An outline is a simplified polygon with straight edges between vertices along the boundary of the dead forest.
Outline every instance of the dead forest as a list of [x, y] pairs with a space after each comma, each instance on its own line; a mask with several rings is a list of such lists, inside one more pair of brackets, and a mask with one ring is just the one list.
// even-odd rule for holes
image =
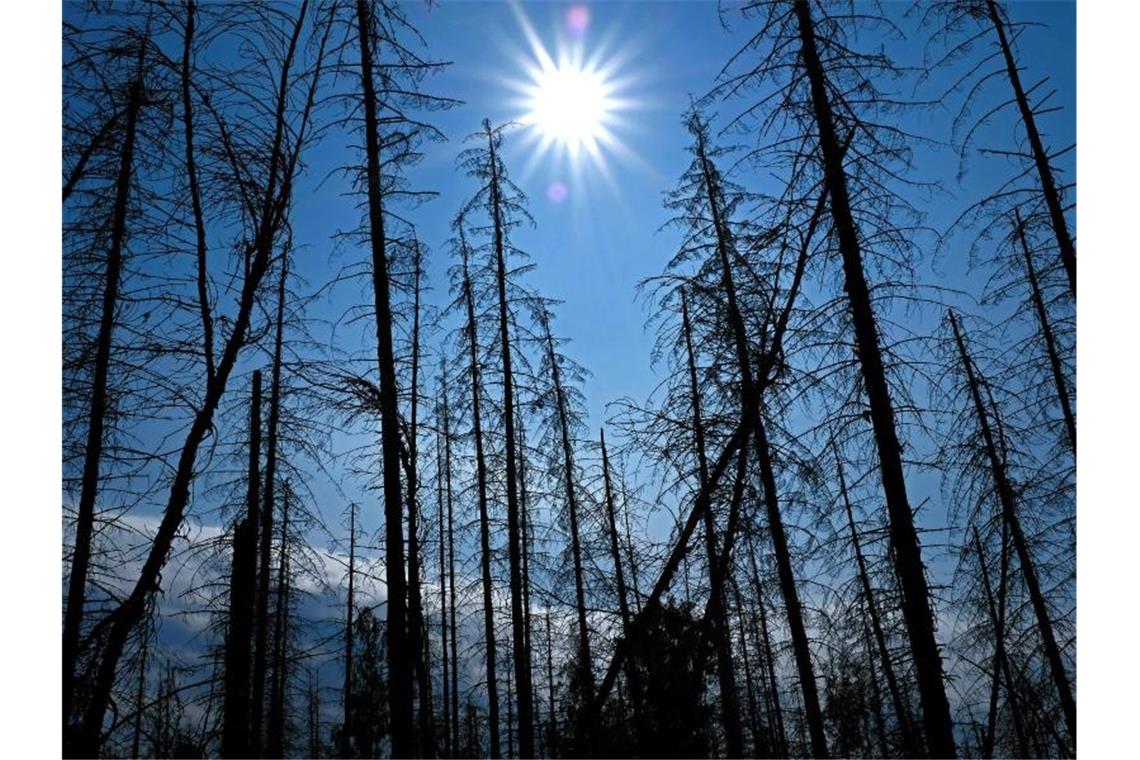
[[[547, 260], [541, 240], [566, 233], [535, 223], [514, 148], [527, 126], [478, 115], [436, 82], [452, 63], [448, 47], [420, 33], [408, 5], [392, 0], [297, 0], [282, 2], [119, 1], [63, 4], [63, 233], [62, 736], [65, 757], [1075, 757], [1076, 747], [1076, 211], [1071, 146], [1051, 137], [1051, 124], [1076, 118], [1058, 105], [1044, 65], [1018, 47], [1035, 6], [986, 0], [925, 0], [915, 5], [795, 0], [708, 3], [703, 11], [748, 32], [743, 47], [725, 42], [705, 91], [680, 95], [672, 124], [688, 141], [672, 185], [656, 188], [668, 218], [661, 263], [627, 298], [642, 305], [653, 351], [629, 358], [655, 379], [648, 395], [605, 399], [605, 417], [590, 414], [592, 376], [557, 319], [575, 293], [543, 293], [532, 282]], [[999, 176], [984, 195], [935, 196], [913, 151], [935, 141], [964, 167], [995, 160]], [[445, 209], [448, 226], [421, 221], [440, 188], [420, 185], [419, 165], [444, 160], [466, 201]], [[968, 289], [934, 281], [922, 261], [968, 261]], [[356, 226], [336, 229], [321, 220], [330, 204], [351, 210]], [[929, 229], [930, 204], [952, 206], [952, 226]], [[464, 133], [437, 126], [456, 113], [470, 122]], [[442, 2], [431, 13], [464, 14], [465, 3]], [[921, 60], [895, 58], [903, 37]]]

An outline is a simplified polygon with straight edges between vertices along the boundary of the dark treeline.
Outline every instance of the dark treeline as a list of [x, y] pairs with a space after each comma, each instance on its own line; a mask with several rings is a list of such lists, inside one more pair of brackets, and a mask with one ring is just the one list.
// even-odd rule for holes
[[[461, 103], [434, 86], [449, 51], [430, 49], [398, 3], [358, 0], [267, 3], [159, 2], [68, 4], [63, 27], [63, 391], [64, 493], [62, 730], [65, 757], [557, 757], [1058, 757], [1075, 756], [1075, 190], [1057, 161], [1075, 146], [1049, 144], [1050, 91], [1016, 43], [1033, 19], [994, 0], [931, 1], [901, 13], [869, 3], [752, 0], [720, 9], [749, 39], [680, 118], [688, 138], [687, 166], [663, 200], [677, 244], [662, 272], [641, 282], [657, 341], [649, 361], [660, 383], [648, 398], [613, 400], [601, 430], [586, 415], [587, 370], [569, 355], [556, 301], [530, 284], [542, 241], [508, 157], [521, 126], [472, 117], [470, 135], [445, 135], [433, 121]], [[962, 211], [948, 230], [926, 230], [925, 206], [943, 201], [914, 162], [915, 146], [935, 142], [960, 152], [961, 164], [1000, 156], [1007, 175], [987, 195], [954, 200]], [[324, 252], [294, 241], [313, 194], [297, 192], [317, 148], [335, 149], [356, 226], [330, 232]], [[466, 193], [447, 230], [418, 225], [416, 210], [435, 190], [415, 185], [415, 164], [435, 154], [455, 157], [455, 183]], [[977, 292], [950, 292], [917, 276], [920, 257], [968, 257]], [[904, 126], [916, 111], [933, 112], [942, 132], [918, 135]], [[341, 268], [315, 283], [305, 257], [331, 255]], [[905, 35], [924, 58], [918, 70], [891, 57]], [[940, 477], [938, 522], [915, 483]], [[170, 626], [192, 631], [190, 648], [171, 644]]]

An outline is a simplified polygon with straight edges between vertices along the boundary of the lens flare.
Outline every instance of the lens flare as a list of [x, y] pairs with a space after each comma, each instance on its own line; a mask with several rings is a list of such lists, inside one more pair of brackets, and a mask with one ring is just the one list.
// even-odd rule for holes
[[569, 196], [567, 185], [561, 181], [554, 181], [547, 187], [547, 199], [554, 203], [561, 203]]
[[588, 8], [582, 5], [576, 5], [569, 8], [566, 13], [564, 22], [567, 33], [572, 37], [576, 39], [580, 39], [584, 37], [588, 29], [590, 21], [590, 13]]

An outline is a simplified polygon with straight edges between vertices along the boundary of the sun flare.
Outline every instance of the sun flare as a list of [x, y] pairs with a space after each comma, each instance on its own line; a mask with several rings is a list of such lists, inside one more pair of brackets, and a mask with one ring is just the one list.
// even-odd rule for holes
[[526, 47], [513, 53], [518, 65], [514, 74], [502, 80], [510, 91], [511, 120], [523, 127], [521, 136], [525, 156], [521, 176], [528, 177], [541, 170], [547, 177], [547, 200], [556, 205], [571, 199], [576, 204], [584, 200], [588, 185], [600, 179], [615, 195], [619, 193], [613, 170], [618, 164], [644, 168], [642, 161], [624, 141], [637, 127], [632, 113], [645, 105], [637, 94], [645, 79], [632, 65], [639, 43], [616, 25], [603, 32], [587, 7], [578, 3], [567, 8], [550, 47], [543, 43], [521, 4], [511, 3]]
[[606, 82], [599, 72], [582, 69], [567, 63], [538, 71], [531, 96], [526, 121], [536, 127], [543, 136], [572, 149], [597, 141], [602, 135], [613, 104], [608, 96]]

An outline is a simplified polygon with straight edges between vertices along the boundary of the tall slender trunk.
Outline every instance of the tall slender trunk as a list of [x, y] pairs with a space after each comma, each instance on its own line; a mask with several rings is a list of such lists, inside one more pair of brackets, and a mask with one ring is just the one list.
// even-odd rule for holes
[[487, 477], [481, 416], [481, 391], [477, 329], [474, 307], [474, 297], [468, 267], [468, 250], [460, 222], [461, 249], [463, 258], [463, 287], [467, 316], [467, 330], [469, 341], [473, 434], [475, 439], [476, 469], [479, 507], [482, 590], [484, 613], [484, 630], [486, 646], [486, 665], [488, 700], [488, 714], [491, 758], [497, 758], [501, 755], [499, 731], [499, 706], [496, 676], [496, 648], [492, 594], [492, 580], [490, 567], [491, 555], [489, 532]]
[[[628, 638], [631, 628], [631, 616], [627, 598], [627, 590], [619, 545], [615, 505], [608, 455], [603, 428], [600, 433], [605, 501], [609, 529], [611, 553], [613, 561], [618, 594], [619, 607], [622, 620], [622, 636]], [[633, 662], [629, 660], [626, 677], [629, 683], [630, 697], [635, 726], [640, 733], [642, 699], [643, 695], [639, 671]]]
[[[103, 722], [111, 699], [118, 663], [130, 632], [145, 612], [147, 603], [158, 590], [160, 577], [190, 498], [190, 487], [194, 479], [198, 449], [213, 427], [213, 419], [248, 333], [255, 300], [270, 262], [270, 253], [287, 213], [300, 151], [305, 142], [320, 73], [320, 63], [310, 81], [299, 128], [290, 132], [293, 141], [290, 147], [285, 144], [287, 127], [286, 110], [291, 81], [290, 75], [299, 40], [308, 12], [308, 0], [302, 1], [281, 66], [276, 95], [273, 145], [267, 161], [268, 178], [251, 245], [252, 256], [248, 273], [243, 279], [233, 324], [218, 363], [213, 382], [208, 383], [201, 405], [196, 409], [179, 454], [162, 518], [136, 582], [129, 595], [103, 619], [107, 632], [92, 685], [91, 697], [78, 728], [65, 737], [65, 756], [97, 756], [102, 739]], [[318, 60], [322, 60], [328, 27], [320, 45]]]
[[999, 454], [979, 387], [979, 379], [966, 348], [956, 317], [950, 311], [950, 320], [982, 434], [990, 471], [1001, 506], [1003, 519], [1008, 526], [1023, 574], [1051, 673], [1061, 704], [1070, 738], [1076, 743], [1076, 713], [1075, 702], [1061, 656], [1033, 560], [1016, 511], [1016, 498], [1014, 488], [1008, 477], [1005, 461]]
[[365, 120], [365, 138], [368, 221], [377, 340], [377, 357], [380, 380], [380, 403], [385, 532], [385, 560], [387, 591], [387, 622], [389, 681], [389, 705], [391, 725], [392, 754], [400, 758], [414, 753], [412, 663], [416, 653], [409, 650], [407, 626], [407, 589], [405, 569], [400, 448], [400, 424], [397, 406], [398, 392], [392, 334], [392, 316], [384, 210], [384, 192], [381, 179], [381, 141], [376, 90], [373, 81], [372, 26], [374, 22], [371, 5], [365, 0], [357, 0], [357, 18], [359, 37], [362, 92]]
[[923, 719], [929, 752], [936, 757], [956, 756], [953, 723], [945, 690], [941, 658], [936, 638], [933, 612], [912, 510], [909, 504], [893, 410], [869, 288], [865, 278], [858, 232], [850, 204], [842, 147], [837, 139], [826, 74], [818, 51], [810, 8], [806, 0], [796, 0], [795, 5], [801, 40], [802, 59], [808, 76], [824, 172], [834, 226], [844, 267], [845, 288], [875, 436], [881, 477], [890, 520], [890, 534], [903, 596], [903, 606], [923, 709]]
[[443, 462], [446, 487], [447, 518], [448, 574], [450, 583], [449, 606], [450, 619], [451, 699], [450, 705], [452, 734], [451, 741], [452, 752], [459, 753], [459, 712], [458, 677], [459, 663], [457, 653], [457, 598], [455, 582], [454, 517], [452, 475], [450, 417], [446, 371], [441, 369], [442, 386], [441, 393], [442, 399], [443, 435], [444, 457]]
[[149, 650], [150, 631], [146, 631], [143, 636], [141, 647], [139, 674], [136, 690], [132, 734], [131, 753], [130, 757], [135, 758], [141, 757], [140, 752], [141, 748], [140, 743], [142, 731], [142, 722], [144, 710], [146, 690], [146, 679]]
[[192, 85], [192, 53], [196, 24], [196, 0], [187, 0], [185, 9], [186, 15], [181, 66], [181, 92], [186, 172], [195, 229], [198, 304], [203, 333], [203, 350], [207, 380], [212, 380], [215, 373], [213, 328], [208, 291], [207, 256], [208, 247], [195, 152], [193, 111], [191, 95]]
[[442, 713], [443, 717], [444, 757], [454, 757], [452, 739], [451, 714], [450, 658], [448, 644], [449, 634], [448, 617], [447, 568], [446, 560], [447, 554], [444, 489], [444, 467], [441, 435], [436, 435], [436, 482], [437, 488], [439, 563], [441, 655], [442, 667]]
[[506, 722], [507, 752], [506, 757], [511, 758], [515, 756], [514, 739], [514, 730], [513, 691], [512, 672], [509, 667], [506, 672], [507, 683], [506, 684], [506, 699], [507, 713]]
[[570, 436], [569, 413], [562, 383], [560, 369], [547, 313], [543, 310], [541, 316], [543, 335], [555, 396], [555, 403], [557, 408], [564, 478], [565, 495], [568, 507], [574, 579], [579, 645], [579, 659], [578, 664], [581, 682], [582, 701], [586, 708], [584, 715], [579, 717], [575, 729], [580, 745], [583, 741], [592, 751], [596, 746], [596, 734], [598, 707], [594, 699], [595, 683], [587, 620], [578, 503], [574, 478], [574, 466], [573, 450]]
[[225, 758], [241, 758], [252, 754], [250, 730], [250, 652], [257, 566], [257, 542], [260, 487], [261, 407], [261, 371], [254, 370], [249, 415], [249, 439], [246, 514], [235, 527], [231, 565], [229, 622], [225, 644], [225, 685], [223, 729], [221, 755]]
[[770, 637], [763, 591], [751, 531], [747, 535], [749, 545], [748, 552], [752, 573], [752, 582], [756, 600], [757, 616], [752, 620], [755, 627], [757, 617], [759, 622], [759, 631], [754, 631], [754, 637], [758, 632], [761, 645], [761, 665], [767, 676], [772, 711], [770, 722], [774, 728], [776, 742], [773, 748], [778, 756], [788, 757], [789, 747], [784, 722], [778, 682], [776, 678], [774, 653]]
[[[772, 458], [762, 407], [758, 406], [750, 422], [754, 427], [753, 431], [767, 516], [776, 559], [781, 591], [784, 600], [803, 697], [813, 756], [826, 758], [828, 751], [809, 646], [780, 508]], [[707, 157], [703, 131], [697, 130], [698, 159], [701, 163], [704, 185], [714, 228], [729, 321], [732, 326], [744, 395], [763, 392], [763, 376], [758, 387], [752, 374], [745, 329], [738, 303], [732, 268], [731, 255], [732, 242], [727, 220], [723, 219], [719, 186], [711, 162]], [[739, 716], [726, 721], [726, 736], [730, 755], [739, 747]], [[731, 687], [732, 706], [735, 710], [735, 689], [729, 667], [727, 674]], [[714, 592], [723, 600], [723, 590], [714, 588]], [[727, 690], [722, 677], [722, 701]]]
[[1000, 682], [1004, 679], [1006, 686], [1006, 699], [1012, 714], [1016, 740], [1020, 756], [1029, 757], [1025, 736], [1024, 723], [1005, 646], [1005, 603], [1007, 559], [1007, 527], [1003, 522], [1002, 539], [1002, 550], [998, 599], [995, 603], [981, 542], [975, 526], [974, 533], [975, 549], [978, 555], [981, 578], [991, 625], [994, 632], [994, 661], [989, 710], [983, 748], [983, 757], [993, 757], [997, 714], [997, 700]]
[[1069, 443], [1074, 455], [1076, 455], [1077, 445], [1075, 416], [1072, 409], [1068, 387], [1055, 338], [1045, 307], [1044, 301], [1032, 260], [1032, 256], [1026, 239], [1024, 226], [1019, 213], [1015, 209], [1016, 221], [1016, 231], [1022, 250], [1025, 262], [1028, 281], [1030, 285], [1031, 297], [1049, 362], [1053, 380], [1056, 389], [1058, 402], [1061, 407]]
[[271, 757], [284, 757], [285, 709], [285, 693], [287, 686], [287, 633], [289, 617], [288, 607], [289, 589], [287, 547], [288, 543], [289, 494], [287, 481], [282, 506], [282, 515], [276, 591], [273, 651], [274, 655], [273, 677], [271, 682], [267, 738], [267, 754]]
[[414, 294], [413, 313], [410, 409], [410, 423], [407, 439], [407, 487], [408, 533], [409, 646], [413, 654], [419, 701], [419, 733], [420, 755], [428, 757], [435, 755], [435, 741], [432, 723], [433, 710], [429, 658], [429, 644], [423, 612], [421, 585], [421, 554], [419, 541], [418, 464], [418, 422], [421, 288], [422, 266], [418, 244], [416, 240], [413, 290]]
[[[727, 629], [723, 608], [723, 589], [717, 569], [717, 554], [715, 530], [715, 518], [711, 508], [704, 510], [704, 527], [707, 563], [710, 580], [710, 609], [717, 613], [712, 615], [710, 620], [713, 630], [713, 641], [717, 654], [718, 676], [728, 755], [732, 757], [742, 757], [743, 745], [732, 663], [728, 650]], [[694, 441], [698, 462], [699, 483], [702, 489], [708, 488], [709, 482], [708, 465], [692, 334], [686, 295], [683, 289], [681, 293], [683, 327], [686, 346], [687, 367], [689, 377]], [[703, 144], [700, 149], [703, 161]]]
[[503, 401], [504, 435], [508, 517], [508, 547], [511, 595], [512, 641], [518, 698], [520, 752], [525, 758], [534, 756], [534, 741], [530, 654], [526, 637], [522, 590], [520, 525], [517, 474], [514, 386], [509, 328], [506, 283], [507, 274], [503, 216], [500, 191], [499, 164], [494, 137], [490, 131], [489, 122], [485, 122], [488, 140], [491, 172], [490, 197], [498, 299], [498, 321], [501, 361], [503, 376]]
[[112, 212], [110, 239], [105, 269], [100, 319], [96, 342], [80, 494], [75, 525], [75, 539], [70, 569], [62, 639], [62, 720], [66, 732], [74, 710], [74, 691], [95, 517], [95, 503], [99, 487], [100, 470], [108, 409], [108, 378], [114, 329], [122, 274], [138, 117], [143, 101], [143, 85], [139, 77], [130, 86], [124, 135], [115, 185], [115, 202]]
[[[518, 471], [522, 565], [521, 574], [523, 609], [523, 632], [525, 637], [528, 667], [533, 668], [534, 657], [530, 581], [530, 557], [533, 538], [531, 518], [528, 505], [529, 495], [527, 484], [525, 427], [521, 418], [516, 426], [518, 431]], [[530, 681], [530, 702], [532, 713], [532, 726], [538, 722], [537, 714], [534, 679], [532, 670]]]
[[910, 715], [902, 696], [882, 627], [880, 614], [876, 603], [867, 568], [860, 544], [846, 485], [842, 462], [836, 446], [835, 451], [839, 486], [847, 519], [862, 595], [865, 601], [874, 643], [878, 653], [892, 703], [902, 734], [904, 753], [913, 756], [920, 756], [921, 748], [915, 739], [910, 720]]
[[[876, 733], [879, 744], [881, 756], [886, 757], [889, 750], [882, 705], [882, 698], [875, 661], [875, 653], [872, 648], [874, 640], [864, 621], [864, 639], [867, 645], [866, 651], [871, 685], [872, 689], [873, 713]], [[907, 751], [911, 756], [915, 756], [911, 752]], [[870, 754], [868, 745], [868, 754]]]
[[284, 330], [284, 312], [288, 265], [288, 257], [283, 256], [277, 294], [274, 342], [267, 427], [265, 475], [260, 516], [258, 585], [256, 607], [256, 624], [250, 730], [252, 755], [261, 755], [263, 734], [262, 725], [265, 704], [268, 661], [269, 606], [273, 524], [276, 505], [276, 477], [281, 397], [281, 379]]
[[1041, 189], [1049, 214], [1051, 223], [1059, 248], [1060, 256], [1068, 278], [1070, 290], [1075, 299], [1077, 291], [1075, 247], [1064, 216], [1064, 210], [1049, 162], [1049, 157], [1037, 128], [1034, 113], [1020, 79], [1018, 68], [1007, 36], [1005, 23], [995, 0], [986, 0], [987, 12], [996, 33], [1008, 76], [1025, 130], [1041, 185]]
[[343, 714], [342, 745], [340, 749], [343, 757], [351, 757], [352, 751], [351, 743], [352, 729], [354, 721], [352, 711], [353, 662], [355, 606], [354, 590], [356, 535], [356, 504], [350, 504], [348, 584], [344, 639], [345, 645], [345, 674], [343, 692]]
[[309, 730], [308, 745], [308, 752], [310, 758], [322, 757], [320, 733], [320, 707], [317, 683], [312, 668], [308, 668], [308, 726]]
[[[549, 736], [554, 737], [558, 736], [555, 712], [555, 677], [553, 665], [553, 640], [551, 622], [552, 616], [549, 608], [545, 614], [546, 636], [546, 659], [547, 671]], [[551, 749], [548, 745], [546, 752], [548, 756], [552, 755]]]
[[744, 668], [746, 692], [748, 703], [748, 721], [753, 740], [753, 755], [757, 757], [767, 757], [771, 754], [766, 735], [761, 729], [758, 718], [759, 714], [754, 682], [753, 670], [745, 630], [744, 622], [743, 605], [738, 585], [735, 578], [730, 577], [734, 598], [735, 605], [739, 613], [737, 617], [737, 634], [739, 638], [741, 656]]

